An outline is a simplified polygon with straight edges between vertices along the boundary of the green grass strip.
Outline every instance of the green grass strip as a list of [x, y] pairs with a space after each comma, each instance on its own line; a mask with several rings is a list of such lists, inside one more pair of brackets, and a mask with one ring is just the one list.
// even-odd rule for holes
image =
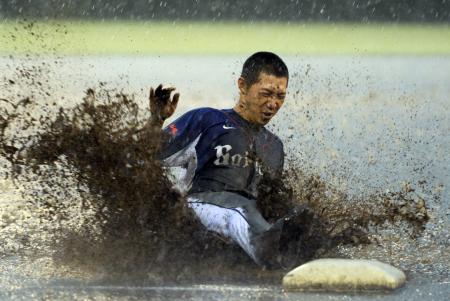
[[368, 55], [395, 55], [399, 54], [418, 55], [450, 55], [450, 25], [386, 24], [349, 24], [301, 23], [244, 23], [222, 22], [218, 23], [186, 22], [144, 22], [110, 21], [106, 22], [58, 21], [37, 21], [31, 27], [29, 22], [9, 20], [0, 22], [0, 54], [24, 54], [28, 53], [47, 54], [92, 55], [184, 55], [188, 54], [201, 55], [246, 54], [260, 50], [267, 50], [287, 55], [303, 54], [310, 55], [336, 55], [345, 54]]

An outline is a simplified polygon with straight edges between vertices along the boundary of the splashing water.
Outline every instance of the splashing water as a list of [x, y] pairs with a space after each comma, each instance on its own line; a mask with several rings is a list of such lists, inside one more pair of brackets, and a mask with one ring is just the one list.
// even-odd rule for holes
[[[12, 210], [3, 212], [6, 228], [15, 230], [13, 247], [3, 249], [1, 253], [30, 255], [30, 250], [40, 250], [40, 256], [50, 256], [58, 264], [99, 274], [104, 278], [144, 279], [151, 282], [211, 279], [212, 275], [222, 274], [233, 279], [245, 277], [246, 281], [278, 278], [281, 271], [260, 271], [238, 247], [229, 245], [202, 229], [185, 205], [183, 196], [175, 191], [164, 167], [156, 160], [161, 134], [144, 126], [149, 112], [141, 109], [133, 97], [108, 89], [101, 84], [97, 92], [89, 88], [81, 103], [71, 109], [58, 108], [56, 104], [36, 110], [40, 105], [28, 97], [16, 102], [4, 99], [0, 121], [0, 153], [6, 169], [5, 174], [21, 192], [21, 200], [12, 207], [30, 216], [15, 217]], [[425, 201], [409, 189], [395, 193], [386, 193], [369, 196], [367, 200], [353, 199], [328, 185], [317, 176], [305, 174], [291, 162], [283, 178], [275, 180], [262, 179], [258, 204], [264, 216], [271, 222], [284, 215], [294, 204], [308, 204], [312, 209], [316, 217], [307, 224], [302, 225], [304, 234], [301, 243], [294, 246], [290, 253], [296, 264], [318, 256], [339, 256], [339, 246], [369, 244], [375, 241], [374, 232], [391, 227], [400, 227], [413, 239], [419, 237], [428, 219]], [[35, 219], [34, 230], [25, 231], [23, 227], [30, 221]], [[36, 111], [46, 113], [35, 117]], [[254, 277], [248, 275], [249, 268]]]

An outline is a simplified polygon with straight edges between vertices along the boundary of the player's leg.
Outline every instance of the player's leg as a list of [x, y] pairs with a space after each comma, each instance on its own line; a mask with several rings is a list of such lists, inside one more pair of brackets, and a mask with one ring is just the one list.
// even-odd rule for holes
[[284, 216], [268, 227], [261, 227], [258, 221], [264, 220], [267, 225], [267, 223], [261, 215], [255, 204], [244, 207], [244, 214], [249, 225], [249, 243], [252, 247], [252, 257], [258, 264], [270, 267], [277, 267], [281, 266], [288, 267], [298, 262], [302, 255], [298, 253], [301, 249], [299, 247], [302, 242], [305, 235], [308, 235], [310, 225], [314, 216], [307, 206], [299, 205], [293, 208]]
[[188, 200], [188, 205], [194, 212], [197, 217], [206, 229], [216, 233], [227, 239], [230, 239], [241, 246], [243, 250], [253, 258], [253, 249], [250, 243], [250, 238], [249, 225], [245, 217], [241, 208], [227, 208], [214, 204], [204, 202], [198, 199], [190, 198]]
[[274, 226], [270, 225], [262, 216], [256, 207], [256, 201], [244, 197], [238, 194], [227, 192], [209, 192], [205, 193], [199, 193], [192, 195], [188, 198], [188, 205], [192, 208], [199, 219], [206, 228], [234, 241], [240, 245], [244, 250], [257, 264], [267, 266], [274, 266], [278, 256], [278, 244], [281, 230], [278, 225]]

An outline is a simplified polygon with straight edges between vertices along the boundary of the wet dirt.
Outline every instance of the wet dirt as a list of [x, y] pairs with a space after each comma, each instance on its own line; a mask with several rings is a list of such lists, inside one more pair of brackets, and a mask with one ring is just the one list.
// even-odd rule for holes
[[[49, 277], [91, 279], [112, 283], [135, 282], [149, 284], [159, 284], [207, 282], [218, 284], [228, 282], [247, 284], [278, 283], [285, 270], [270, 271], [259, 268], [237, 246], [228, 244], [200, 227], [185, 205], [183, 196], [174, 190], [166, 171], [155, 158], [161, 136], [143, 126], [150, 115], [146, 107], [120, 89], [110, 88], [102, 82], [92, 83], [93, 88], [86, 91], [83, 100], [73, 99], [67, 106], [68, 95], [60, 95], [65, 88], [61, 85], [59, 90], [53, 83], [51, 72], [64, 64], [64, 58], [39, 61], [36, 56], [26, 55], [19, 66], [14, 66], [13, 76], [3, 77], [0, 87], [0, 157], [2, 165], [1, 176], [9, 183], [4, 190], [17, 191], [21, 195], [11, 199], [11, 208], [2, 211], [2, 237], [4, 241], [0, 254], [4, 258], [15, 256], [27, 258], [38, 265], [37, 274], [48, 273]], [[277, 219], [295, 205], [306, 204], [313, 210], [315, 218], [309, 223], [300, 225], [304, 234], [300, 244], [296, 244], [289, 252], [296, 264], [317, 257], [350, 257], [362, 249], [374, 250], [375, 257], [384, 257], [380, 249], [397, 243], [400, 250], [406, 245], [421, 241], [423, 232], [431, 216], [429, 203], [435, 199], [424, 197], [409, 184], [389, 192], [383, 191], [357, 197], [348, 194], [317, 174], [304, 168], [295, 153], [291, 153], [283, 179], [274, 180], [264, 179], [261, 183], [259, 205], [264, 216], [270, 221]], [[30, 37], [30, 42], [39, 42], [39, 37], [32, 34], [35, 28], [26, 22], [21, 24]], [[306, 118], [310, 120], [319, 115], [309, 108]], [[308, 65], [305, 76], [314, 76], [314, 69]], [[446, 252], [441, 245], [434, 249], [437, 253]], [[49, 265], [49, 271], [40, 270], [44, 265]], [[34, 264], [27, 264], [26, 270], [33, 269]], [[401, 258], [401, 251], [396, 254], [393, 258]], [[328, 89], [334, 93], [332, 82]], [[38, 264], [45, 257], [46, 263]]]
[[[186, 281], [212, 279], [223, 270], [231, 271], [234, 278], [242, 272], [247, 281], [269, 280], [283, 272], [260, 271], [236, 246], [231, 246], [202, 229], [185, 205], [183, 196], [173, 189], [165, 169], [157, 159], [158, 148], [163, 138], [160, 132], [145, 126], [148, 115], [131, 97], [113, 90], [109, 90], [101, 84], [98, 90], [88, 89], [82, 103], [69, 110], [62, 108], [38, 117], [31, 113], [38, 104], [27, 98], [18, 101], [2, 100], [9, 105], [3, 107], [1, 121], [0, 152], [10, 163], [8, 177], [17, 183], [33, 183], [36, 188], [28, 187], [23, 192], [29, 210], [39, 212], [40, 223], [57, 223], [70, 218], [71, 197], [81, 199], [80, 214], [84, 211], [90, 215], [75, 231], [65, 227], [53, 227], [52, 259], [63, 264], [99, 271], [109, 278], [150, 279], [161, 281]], [[305, 174], [292, 166], [280, 180], [264, 178], [260, 184], [258, 204], [264, 216], [272, 222], [284, 215], [295, 205], [306, 204], [314, 211], [314, 219], [301, 224], [303, 237], [289, 253], [291, 266], [299, 264], [309, 259], [332, 254], [337, 247], [344, 244], [370, 244], [369, 230], [401, 224], [412, 238], [419, 236], [428, 218], [425, 201], [415, 196], [413, 190], [370, 196], [371, 202], [350, 199], [347, 195], [331, 188], [317, 176]], [[31, 135], [21, 135], [29, 129], [40, 128]], [[10, 128], [16, 128], [16, 133], [11, 136], [5, 135]], [[254, 271], [253, 277], [243, 273], [246, 268]]]

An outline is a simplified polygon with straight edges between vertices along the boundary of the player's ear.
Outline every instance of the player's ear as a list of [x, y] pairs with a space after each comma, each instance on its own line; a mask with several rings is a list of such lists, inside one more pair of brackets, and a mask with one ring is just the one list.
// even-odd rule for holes
[[238, 80], [238, 87], [241, 94], [244, 95], [247, 93], [247, 85], [245, 81], [241, 76]]

